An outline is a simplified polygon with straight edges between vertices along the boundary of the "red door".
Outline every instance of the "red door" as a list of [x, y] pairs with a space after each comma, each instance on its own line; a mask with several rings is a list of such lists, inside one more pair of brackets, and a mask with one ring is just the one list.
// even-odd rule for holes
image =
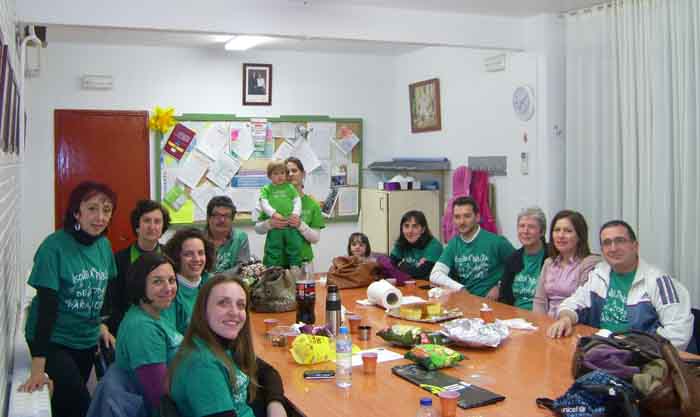
[[147, 111], [55, 110], [54, 118], [55, 136], [55, 210], [56, 228], [60, 228], [71, 190], [82, 181], [89, 180], [105, 183], [115, 191], [118, 199], [117, 208], [110, 226], [108, 236], [115, 251], [125, 248], [133, 239], [128, 215], [138, 200], [150, 197], [148, 115]]

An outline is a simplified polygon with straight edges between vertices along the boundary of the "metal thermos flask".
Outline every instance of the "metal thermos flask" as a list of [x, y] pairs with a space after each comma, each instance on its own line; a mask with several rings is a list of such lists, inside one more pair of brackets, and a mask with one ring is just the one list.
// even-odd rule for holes
[[325, 305], [326, 313], [326, 326], [332, 331], [334, 336], [338, 334], [338, 330], [341, 325], [342, 318], [341, 313], [341, 302], [337, 286], [332, 284], [327, 286], [326, 307]]

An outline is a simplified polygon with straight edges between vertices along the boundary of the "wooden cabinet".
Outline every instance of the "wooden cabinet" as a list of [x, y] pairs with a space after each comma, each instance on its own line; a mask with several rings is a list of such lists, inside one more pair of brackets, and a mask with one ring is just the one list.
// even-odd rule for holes
[[389, 253], [399, 235], [401, 218], [408, 210], [420, 210], [425, 214], [430, 230], [435, 238], [440, 239], [440, 222], [439, 191], [418, 190], [396, 191], [387, 191], [371, 189], [362, 189], [361, 194], [362, 205], [361, 222], [361, 230], [368, 236], [373, 252]]

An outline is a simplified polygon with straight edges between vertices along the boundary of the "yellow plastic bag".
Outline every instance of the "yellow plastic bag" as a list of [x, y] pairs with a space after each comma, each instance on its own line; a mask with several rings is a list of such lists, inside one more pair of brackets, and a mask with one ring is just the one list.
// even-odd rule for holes
[[[306, 365], [320, 363], [335, 360], [335, 347], [331, 338], [324, 336], [320, 336], [305, 334], [301, 334], [295, 338], [290, 351], [296, 363]], [[359, 347], [353, 345], [352, 350], [352, 354], [360, 352]]]

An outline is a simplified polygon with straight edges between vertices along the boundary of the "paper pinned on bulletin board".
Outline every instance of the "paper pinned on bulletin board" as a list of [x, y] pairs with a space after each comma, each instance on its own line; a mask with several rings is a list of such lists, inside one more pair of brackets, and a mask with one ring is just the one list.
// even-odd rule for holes
[[209, 201], [215, 196], [224, 194], [223, 190], [219, 189], [209, 182], [208, 181], [203, 184], [193, 189], [190, 194], [191, 198], [198, 207], [205, 210]]
[[296, 137], [296, 130], [297, 124], [289, 122], [285, 122], [281, 123], [276, 123], [272, 125], [272, 137], [278, 137], [286, 139], [292, 139]]
[[212, 159], [216, 159], [219, 153], [227, 144], [231, 133], [230, 128], [230, 124], [225, 122], [217, 122], [213, 124], [201, 134], [197, 134], [196, 138], [197, 140], [196, 148], [207, 156]]
[[219, 187], [225, 189], [230, 184], [233, 177], [239, 171], [241, 164], [239, 160], [230, 156], [225, 152], [220, 151], [214, 161], [209, 166], [207, 174], [207, 178]]
[[345, 154], [349, 154], [353, 149], [360, 141], [353, 131], [348, 126], [343, 126], [340, 130], [338, 139], [335, 142], [339, 149], [345, 153]]
[[225, 190], [225, 194], [230, 197], [237, 209], [237, 211], [244, 212], [252, 212], [259, 198], [260, 188], [229, 188]]
[[164, 151], [172, 156], [179, 161], [183, 156], [196, 134], [194, 131], [186, 127], [182, 123], [176, 124], [166, 142], [164, 147]]
[[310, 131], [308, 138], [309, 142], [314, 152], [319, 159], [330, 159], [330, 142], [335, 139], [336, 126], [336, 122], [311, 122], [307, 124]]
[[177, 178], [181, 182], [191, 188], [195, 188], [205, 173], [211, 161], [205, 156], [196, 150], [191, 152], [185, 161], [181, 163], [180, 172]]
[[344, 216], [357, 215], [359, 211], [359, 195], [357, 187], [339, 187], [338, 190], [337, 213], [340, 216]]
[[254, 147], [253, 140], [249, 126], [245, 123], [241, 122], [233, 122], [230, 127], [230, 135], [229, 150], [232, 155], [242, 160], [249, 160], [255, 150]]

